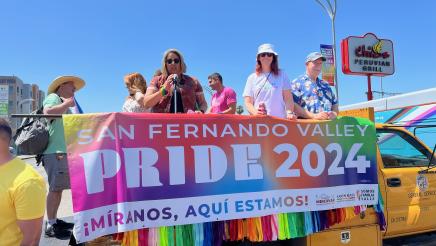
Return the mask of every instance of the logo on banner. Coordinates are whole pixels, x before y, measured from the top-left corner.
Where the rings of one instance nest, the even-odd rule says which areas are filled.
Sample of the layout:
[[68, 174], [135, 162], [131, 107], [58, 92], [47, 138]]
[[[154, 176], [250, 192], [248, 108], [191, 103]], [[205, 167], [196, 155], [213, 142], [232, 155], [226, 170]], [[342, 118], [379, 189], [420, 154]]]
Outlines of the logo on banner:
[[335, 202], [335, 197], [333, 195], [321, 194], [320, 195], [316, 195], [316, 204], [319, 205], [323, 205], [334, 204]]
[[375, 192], [374, 190], [364, 189], [360, 189], [362, 190], [357, 190], [356, 193], [357, 199], [360, 201], [371, 201], [375, 200]]
[[356, 197], [356, 194], [354, 193], [348, 193], [346, 194], [340, 194], [336, 196], [336, 202], [340, 202], [355, 201]]
[[427, 177], [421, 174], [419, 175], [418, 175], [416, 179], [416, 183], [419, 188], [420, 191], [425, 191], [427, 190], [429, 185]]

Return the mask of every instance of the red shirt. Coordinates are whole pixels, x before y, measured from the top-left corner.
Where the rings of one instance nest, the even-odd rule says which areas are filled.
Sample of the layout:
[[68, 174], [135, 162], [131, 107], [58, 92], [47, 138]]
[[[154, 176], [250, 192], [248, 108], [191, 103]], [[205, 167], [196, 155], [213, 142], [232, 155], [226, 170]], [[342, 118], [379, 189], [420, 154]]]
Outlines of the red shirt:
[[[200, 83], [196, 78], [186, 75], [182, 74], [179, 84], [178, 88], [180, 92], [182, 100], [184, 114], [189, 110], [195, 111], [198, 110], [205, 112], [207, 109], [207, 102], [205, 101], [202, 87]], [[154, 106], [151, 108], [151, 112], [158, 113], [171, 113], [170, 110], [172, 96], [166, 95]], [[160, 90], [165, 82], [166, 78], [165, 79], [162, 74], [153, 78], [148, 88], [152, 88], [156, 91]]]

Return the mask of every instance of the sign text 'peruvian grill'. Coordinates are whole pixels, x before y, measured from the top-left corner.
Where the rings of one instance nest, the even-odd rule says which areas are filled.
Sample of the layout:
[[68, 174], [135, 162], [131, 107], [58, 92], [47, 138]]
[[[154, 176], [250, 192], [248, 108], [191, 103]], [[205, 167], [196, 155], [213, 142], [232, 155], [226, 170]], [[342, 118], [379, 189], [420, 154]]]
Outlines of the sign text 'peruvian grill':
[[362, 37], [350, 36], [342, 40], [341, 44], [342, 54], [342, 71], [346, 74], [381, 76], [392, 75], [394, 72], [394, 65], [393, 42], [390, 40], [377, 38], [376, 34], [368, 33]]

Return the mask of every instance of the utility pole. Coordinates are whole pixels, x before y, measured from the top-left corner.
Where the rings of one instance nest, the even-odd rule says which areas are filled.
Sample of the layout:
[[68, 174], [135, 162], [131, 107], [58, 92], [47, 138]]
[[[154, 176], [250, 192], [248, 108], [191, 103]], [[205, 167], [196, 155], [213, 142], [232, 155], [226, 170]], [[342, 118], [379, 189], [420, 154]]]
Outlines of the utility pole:
[[335, 86], [336, 96], [338, 100], [339, 98], [338, 84], [337, 69], [337, 63], [336, 48], [336, 44], [335, 23], [336, 9], [337, 5], [336, 0], [324, 0], [326, 3], [320, 2], [323, 0], [316, 0], [315, 1], [322, 6], [329, 16], [331, 20], [332, 33], [333, 39], [333, 52], [334, 60], [335, 80]]

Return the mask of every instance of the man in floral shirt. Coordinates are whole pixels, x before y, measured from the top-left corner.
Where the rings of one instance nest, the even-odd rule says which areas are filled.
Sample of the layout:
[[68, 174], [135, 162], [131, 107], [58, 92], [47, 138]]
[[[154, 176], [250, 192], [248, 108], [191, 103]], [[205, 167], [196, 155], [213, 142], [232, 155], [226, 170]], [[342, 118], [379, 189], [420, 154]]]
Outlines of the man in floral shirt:
[[293, 80], [291, 84], [295, 106], [295, 110], [298, 115], [303, 118], [324, 120], [337, 118], [338, 110], [338, 102], [336, 97], [328, 83], [318, 78], [322, 68], [322, 63], [325, 59], [320, 52], [311, 52], [306, 59], [306, 74], [300, 76]]

